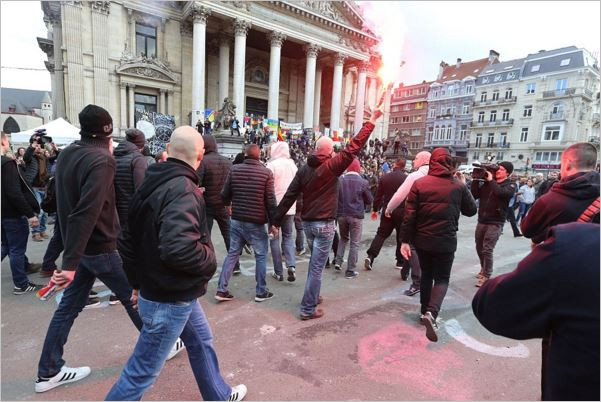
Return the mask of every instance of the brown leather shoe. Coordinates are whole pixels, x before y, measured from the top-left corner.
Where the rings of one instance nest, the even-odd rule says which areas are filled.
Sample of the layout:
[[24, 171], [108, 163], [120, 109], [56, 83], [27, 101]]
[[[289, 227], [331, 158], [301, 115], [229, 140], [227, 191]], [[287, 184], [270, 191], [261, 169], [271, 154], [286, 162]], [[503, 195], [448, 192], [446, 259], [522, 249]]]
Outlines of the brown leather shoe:
[[321, 309], [316, 309], [314, 313], [311, 315], [300, 315], [301, 320], [307, 320], [320, 318], [324, 315], [324, 311]]
[[32, 240], [38, 242], [42, 242], [43, 240], [43, 239], [39, 233], [36, 233], [32, 235]]
[[43, 239], [49, 239], [49, 236], [45, 233], [47, 232], [41, 232], [40, 235]]

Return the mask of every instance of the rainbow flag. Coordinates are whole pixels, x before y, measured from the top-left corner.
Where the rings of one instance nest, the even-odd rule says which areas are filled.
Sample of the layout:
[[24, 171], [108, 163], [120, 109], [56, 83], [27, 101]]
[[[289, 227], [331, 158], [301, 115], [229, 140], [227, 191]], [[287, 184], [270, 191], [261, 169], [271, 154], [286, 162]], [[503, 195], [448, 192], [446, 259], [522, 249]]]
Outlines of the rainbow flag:
[[270, 129], [271, 130], [275, 132], [278, 132], [279, 124], [279, 120], [271, 119], [267, 119], [267, 125]]
[[277, 140], [280, 141], [285, 141], [285, 139], [283, 135], [282, 130], [280, 126], [278, 126], [277, 133]]

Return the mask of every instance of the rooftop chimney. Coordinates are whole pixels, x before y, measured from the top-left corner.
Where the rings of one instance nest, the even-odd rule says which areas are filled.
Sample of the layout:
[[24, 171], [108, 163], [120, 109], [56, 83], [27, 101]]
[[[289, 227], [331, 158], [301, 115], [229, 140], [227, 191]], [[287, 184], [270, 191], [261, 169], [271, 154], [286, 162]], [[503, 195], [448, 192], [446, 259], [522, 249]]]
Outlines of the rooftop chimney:
[[457, 58], [456, 68], [459, 68], [461, 65], [462, 60], [461, 58]]
[[488, 64], [492, 64], [493, 61], [495, 61], [495, 57], [498, 61], [499, 59], [499, 54], [497, 51], [490, 49], [490, 50], [488, 53]]
[[439, 69], [439, 71], [437, 79], [438, 80], [442, 79], [443, 73], [444, 68], [448, 66], [447, 62], [441, 61]]

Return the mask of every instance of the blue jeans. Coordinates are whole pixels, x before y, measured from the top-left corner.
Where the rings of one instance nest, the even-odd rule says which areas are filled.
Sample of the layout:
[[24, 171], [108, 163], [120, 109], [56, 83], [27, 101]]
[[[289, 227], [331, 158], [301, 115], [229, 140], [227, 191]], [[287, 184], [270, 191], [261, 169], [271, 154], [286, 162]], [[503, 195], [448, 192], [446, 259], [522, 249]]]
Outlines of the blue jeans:
[[338, 217], [338, 223], [340, 235], [340, 239], [336, 254], [335, 264], [341, 266], [343, 261], [346, 245], [350, 241], [350, 248], [347, 263], [347, 271], [355, 271], [357, 262], [361, 239], [363, 219], [347, 216]]
[[[42, 233], [46, 231], [47, 213], [40, 209], [40, 213], [38, 215], [39, 222], [39, 226], [31, 229], [32, 234], [38, 233]], [[37, 201], [40, 206], [45, 194], [45, 188], [32, 188]]]
[[116, 250], [109, 253], [92, 256], [84, 255], [80, 261], [73, 280], [66, 289], [49, 325], [38, 367], [38, 377], [51, 377], [57, 374], [65, 363], [62, 358], [64, 346], [67, 340], [71, 328], [75, 319], [85, 306], [96, 278], [100, 279], [116, 296], [125, 308], [130, 318], [139, 331], [142, 327], [142, 321], [137, 311], [133, 308], [131, 300], [132, 290], [122, 266], [122, 260]]
[[215, 401], [228, 399], [231, 393], [231, 388], [224, 380], [220, 373], [217, 356], [213, 346], [211, 329], [198, 300], [165, 303], [147, 300], [140, 295], [138, 302], [140, 314], [144, 324], [132, 355], [128, 360], [118, 380], [113, 386], [106, 397], [106, 400], [116, 401], [121, 400], [140, 400], [146, 390], [153, 385], [165, 363], [167, 356], [179, 336], [186, 346], [190, 364], [200, 391], [205, 401]]
[[519, 211], [518, 215], [516, 219], [516, 224], [520, 222], [526, 215], [532, 204], [528, 204], [523, 202], [520, 202], [519, 205]]
[[320, 293], [322, 273], [324, 269], [334, 237], [336, 226], [334, 219], [327, 221], [303, 221], [303, 225], [311, 253], [308, 269], [308, 276], [301, 304], [300, 313], [303, 315], [312, 315], [315, 311]]
[[294, 215], [285, 215], [281, 223], [281, 248], [280, 245], [280, 234], [272, 239], [270, 241], [270, 245], [274, 268], [275, 273], [279, 275], [283, 275], [282, 256], [282, 250], [287, 267], [296, 267], [295, 254], [295, 242], [293, 237], [294, 229]]
[[266, 260], [268, 245], [268, 235], [266, 229], [265, 224], [259, 224], [232, 219], [230, 227], [230, 248], [223, 264], [218, 284], [218, 291], [223, 292], [227, 292], [229, 279], [231, 278], [234, 267], [239, 261], [240, 254], [245, 243], [249, 244], [253, 247], [255, 256], [256, 264], [255, 276], [256, 280], [256, 295], [262, 295], [267, 291], [266, 278]]
[[25, 255], [26, 251], [29, 233], [29, 225], [26, 217], [19, 218], [1, 218], [1, 256], [3, 260], [7, 254], [9, 257], [11, 270], [14, 286], [18, 287], [22, 287], [28, 284], [28, 279], [26, 273], [27, 259]]

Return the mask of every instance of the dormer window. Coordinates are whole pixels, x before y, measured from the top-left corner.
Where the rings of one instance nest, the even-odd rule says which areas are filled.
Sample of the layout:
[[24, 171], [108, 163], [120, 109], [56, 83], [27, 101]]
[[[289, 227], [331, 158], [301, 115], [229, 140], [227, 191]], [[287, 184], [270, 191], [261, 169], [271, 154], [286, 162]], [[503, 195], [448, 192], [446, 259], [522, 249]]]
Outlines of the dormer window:
[[533, 65], [531, 68], [531, 72], [538, 72], [540, 70], [540, 66], [538, 63], [537, 65]]
[[562, 59], [560, 63], [560, 66], [568, 66], [570, 64], [570, 60], [572, 59], [568, 58], [565, 58], [567, 59]]

